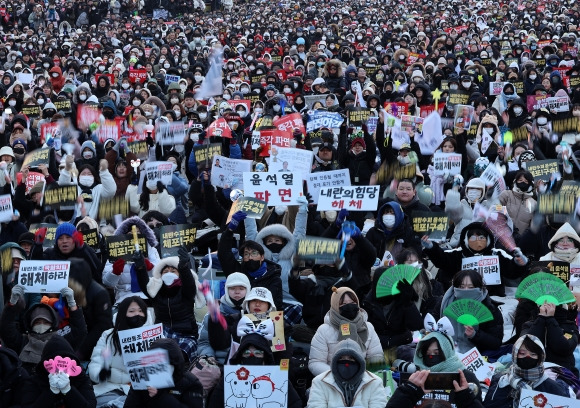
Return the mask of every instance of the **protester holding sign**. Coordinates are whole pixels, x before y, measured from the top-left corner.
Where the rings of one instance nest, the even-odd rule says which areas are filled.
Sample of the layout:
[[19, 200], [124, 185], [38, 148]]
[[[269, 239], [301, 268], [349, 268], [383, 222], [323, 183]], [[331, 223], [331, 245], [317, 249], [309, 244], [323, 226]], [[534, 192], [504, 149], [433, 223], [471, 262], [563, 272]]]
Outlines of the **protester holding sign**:
[[514, 224], [515, 229], [519, 235], [523, 234], [530, 226], [537, 202], [533, 197], [534, 178], [531, 173], [525, 170], [519, 170], [514, 177], [514, 184], [512, 190], [506, 190], [500, 194], [499, 199], [500, 203], [505, 206], [510, 217]]
[[34, 223], [39, 222], [50, 212], [42, 205], [43, 197], [43, 192], [49, 184], [50, 185], [57, 183], [50, 174], [46, 165], [39, 165], [39, 169], [42, 173], [45, 180], [37, 182], [26, 194], [26, 183], [30, 170], [28, 166], [21, 169], [22, 171], [22, 181], [16, 185], [14, 200], [13, 199], [14, 206], [21, 214], [22, 220], [31, 224]]
[[161, 181], [149, 180], [145, 176], [141, 185], [142, 193], [138, 194], [138, 185], [128, 185], [125, 197], [129, 201], [131, 212], [138, 215], [141, 217], [147, 212], [151, 210], [159, 211], [166, 216], [168, 216], [175, 210], [176, 206], [174, 197], [170, 195], [167, 189]]
[[366, 126], [361, 127], [363, 128], [351, 129], [349, 135], [341, 134], [339, 138], [339, 143], [337, 151], [339, 164], [343, 168], [349, 168], [351, 179], [351, 185], [369, 185], [371, 176], [374, 168], [376, 155], [376, 145], [374, 139], [368, 132]]

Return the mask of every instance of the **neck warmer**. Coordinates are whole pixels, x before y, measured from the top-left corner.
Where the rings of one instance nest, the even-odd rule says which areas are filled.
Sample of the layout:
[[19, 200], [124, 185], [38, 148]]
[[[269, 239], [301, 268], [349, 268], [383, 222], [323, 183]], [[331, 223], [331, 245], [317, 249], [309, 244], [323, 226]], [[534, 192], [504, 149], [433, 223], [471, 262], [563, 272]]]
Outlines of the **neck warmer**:
[[43, 349], [46, 344], [51, 337], [56, 334], [55, 332], [48, 332], [43, 334], [31, 333], [28, 336], [28, 341], [22, 350], [19, 356], [22, 362], [27, 363], [31, 363], [36, 364], [40, 362]]
[[[416, 349], [413, 361], [414, 364], [421, 369], [428, 369], [434, 372], [457, 372], [458, 369], [465, 369], [465, 368], [458, 356], [452, 343], [454, 340], [445, 334], [437, 332], [431, 332], [421, 340]], [[430, 367], [427, 367], [424, 362], [424, 356], [419, 353], [421, 343], [425, 342], [430, 343], [433, 339], [437, 339], [439, 346], [444, 357], [444, 360], [437, 364]]]
[[[362, 350], [366, 353], [366, 342], [368, 338], [368, 329], [364, 315], [360, 311], [354, 320], [349, 320], [331, 308], [328, 313], [329, 313], [330, 323], [334, 328], [338, 330], [339, 336], [339, 341], [345, 340], [349, 338], [357, 342]], [[349, 324], [349, 335], [342, 334], [341, 326], [344, 324]]]
[[555, 246], [553, 250], [554, 256], [563, 261], [566, 262], [570, 263], [577, 255], [580, 249], [576, 248], [566, 249], [560, 249], [556, 247]]
[[261, 266], [255, 271], [247, 273], [254, 279], [259, 278], [266, 274], [267, 270], [267, 267], [266, 262], [262, 262]]
[[327, 166], [332, 162], [330, 161], [325, 161], [321, 159], [318, 155], [314, 155], [314, 160], [322, 166]]

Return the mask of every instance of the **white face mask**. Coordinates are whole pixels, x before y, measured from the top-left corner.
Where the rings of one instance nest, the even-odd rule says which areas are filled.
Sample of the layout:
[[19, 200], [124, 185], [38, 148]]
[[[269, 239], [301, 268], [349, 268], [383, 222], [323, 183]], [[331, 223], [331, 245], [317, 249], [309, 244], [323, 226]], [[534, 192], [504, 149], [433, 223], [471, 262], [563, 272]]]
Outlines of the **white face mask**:
[[140, 106], [141, 102], [140, 100], [136, 99], [134, 100], [133, 101], [133, 106], [137, 107]]
[[163, 283], [168, 286], [169, 286], [174, 283], [175, 280], [179, 279], [179, 276], [176, 274], [172, 272], [168, 272], [162, 275], [162, 277]]
[[81, 101], [85, 101], [87, 98], [88, 97], [84, 94], [80, 94], [79, 97], [79, 98]]
[[43, 334], [47, 332], [47, 331], [51, 329], [51, 325], [49, 324], [36, 324], [32, 329], [33, 332], [39, 334]]
[[39, 105], [43, 105], [45, 101], [44, 99], [38, 99], [37, 101]]
[[457, 90], [458, 89], [458, 85], [456, 84], [450, 84], [449, 87], [449, 89], [453, 90]]
[[168, 63], [167, 63], [162, 66], [166, 69], [170, 68], [171, 65]]
[[194, 76], [194, 80], [197, 82], [201, 81], [203, 78], [203, 77], [199, 75], [195, 75], [197, 76]]
[[170, 102], [173, 104], [177, 104], [179, 103], [179, 99], [177, 98], [174, 98], [170, 99]]
[[121, 85], [123, 89], [128, 89], [130, 86], [130, 84], [128, 83], [122, 83]]
[[90, 187], [92, 186], [94, 182], [94, 178], [93, 176], [85, 175], [80, 175], [79, 178], [79, 184], [86, 187]]
[[179, 110], [174, 110], [174, 112], [177, 118], [179, 119], [181, 116], [181, 111]]
[[283, 92], [289, 94], [287, 93], [291, 93], [291, 89], [286, 87], [286, 88], [283, 89]]
[[393, 228], [395, 224], [395, 215], [391, 214], [386, 214], [382, 216], [382, 221], [386, 228]]
[[86, 151], [82, 153], [83, 157], [83, 158], [87, 159], [87, 160], [92, 158], [93, 156], [93, 152], [89, 150], [90, 151]]
[[523, 108], [519, 106], [517, 106], [513, 108], [514, 112], [514, 113], [516, 116], [520, 116], [522, 114], [523, 110]]
[[480, 199], [481, 195], [481, 191], [478, 189], [469, 189], [466, 194], [466, 196], [469, 202], [473, 203]]
[[537, 124], [541, 126], [543, 126], [547, 124], [548, 120], [546, 117], [539, 117], [537, 120]]
[[207, 113], [199, 113], [199, 117], [201, 121], [202, 119], [202, 121], [206, 119], [207, 117]]
[[10, 100], [9, 102], [9, 106], [14, 107], [16, 105], [16, 101], [14, 100]]
[[147, 189], [152, 190], [157, 190], [157, 182], [154, 180], [147, 180], [146, 185]]
[[263, 110], [262, 108], [255, 108], [254, 111], [256, 114], [261, 114]]
[[533, 81], [537, 78], [537, 75], [529, 75], [529, 79]]
[[482, 130], [484, 134], [488, 135], [489, 136], [491, 135], [494, 129], [492, 128], [485, 128], [485, 126]]
[[466, 88], [470, 88], [471, 86], [471, 82], [462, 82], [463, 87]]

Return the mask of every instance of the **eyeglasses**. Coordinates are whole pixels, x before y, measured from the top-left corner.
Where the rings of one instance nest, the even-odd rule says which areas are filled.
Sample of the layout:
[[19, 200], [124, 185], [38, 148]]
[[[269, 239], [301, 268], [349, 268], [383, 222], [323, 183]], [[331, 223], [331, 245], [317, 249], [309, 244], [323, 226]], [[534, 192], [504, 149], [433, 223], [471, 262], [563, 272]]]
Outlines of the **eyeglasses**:
[[242, 357], [247, 358], [253, 356], [259, 358], [263, 358], [264, 356], [264, 351], [260, 350], [253, 350], [255, 351], [250, 350], [246, 350], [242, 353]]
[[244, 258], [255, 257], [259, 256], [260, 254], [257, 250], [254, 250], [250, 251], [244, 251], [243, 256]]
[[487, 240], [487, 237], [479, 235], [473, 235], [469, 237], [469, 240], [470, 242], [483, 241]]

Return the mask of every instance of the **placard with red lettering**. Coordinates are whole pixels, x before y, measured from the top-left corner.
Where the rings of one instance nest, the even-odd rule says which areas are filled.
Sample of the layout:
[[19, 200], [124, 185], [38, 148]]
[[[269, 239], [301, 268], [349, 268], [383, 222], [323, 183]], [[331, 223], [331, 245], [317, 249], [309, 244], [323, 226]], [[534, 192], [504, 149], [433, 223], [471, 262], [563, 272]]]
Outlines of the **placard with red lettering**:
[[[291, 147], [292, 133], [290, 132], [286, 132], [276, 129], [270, 129], [266, 130], [261, 130], [260, 132], [259, 145], [255, 147], [262, 147], [262, 151], [259, 156], [266, 157], [270, 156], [272, 146], [285, 147]], [[255, 148], [253, 144], [252, 148]]]
[[302, 196], [303, 189], [302, 184], [302, 175], [298, 173], [286, 172], [269, 173], [259, 172], [246, 172], [243, 174], [244, 196], [256, 198], [267, 202], [269, 206], [284, 205], [296, 205], [298, 197]]
[[59, 293], [62, 288], [68, 287], [68, 282], [70, 267], [70, 261], [44, 260], [45, 261], [27, 260], [22, 260], [20, 264], [18, 275], [18, 284], [24, 287], [25, 293]]
[[124, 118], [119, 117], [112, 120], [106, 120], [103, 122], [101, 122], [97, 130], [98, 139], [102, 143], [109, 139], [114, 139], [112, 140], [118, 141], [120, 137], [121, 133], [121, 124]]
[[59, 122], [49, 122], [47, 123], [43, 123], [40, 128], [40, 141], [43, 145], [48, 139], [55, 137], [56, 134], [60, 135], [59, 124]]
[[306, 129], [303, 122], [302, 117], [300, 113], [291, 113], [293, 114], [285, 115], [273, 121], [274, 126], [275, 126], [281, 131], [293, 133], [293, 130], [297, 128], [301, 131], [304, 136], [306, 133]]
[[463, 258], [461, 270], [465, 270], [474, 269], [480, 273], [486, 285], [497, 285], [501, 284], [499, 257], [496, 255], [490, 255], [488, 256], [476, 256], [465, 258]]
[[207, 136], [221, 137], [226, 138], [232, 138], [232, 133], [230, 128], [227, 122], [224, 118], [218, 118], [217, 120], [211, 123], [207, 130]]
[[485, 361], [481, 354], [476, 347], [474, 347], [462, 355], [461, 353], [459, 356], [466, 369], [474, 373], [477, 378], [481, 383], [488, 379], [491, 379], [495, 370], [495, 366]]
[[140, 83], [144, 83], [147, 79], [148, 75], [147, 76], [147, 71], [144, 69], [132, 69], [134, 70], [129, 70], [129, 79], [131, 83], [140, 82]]

